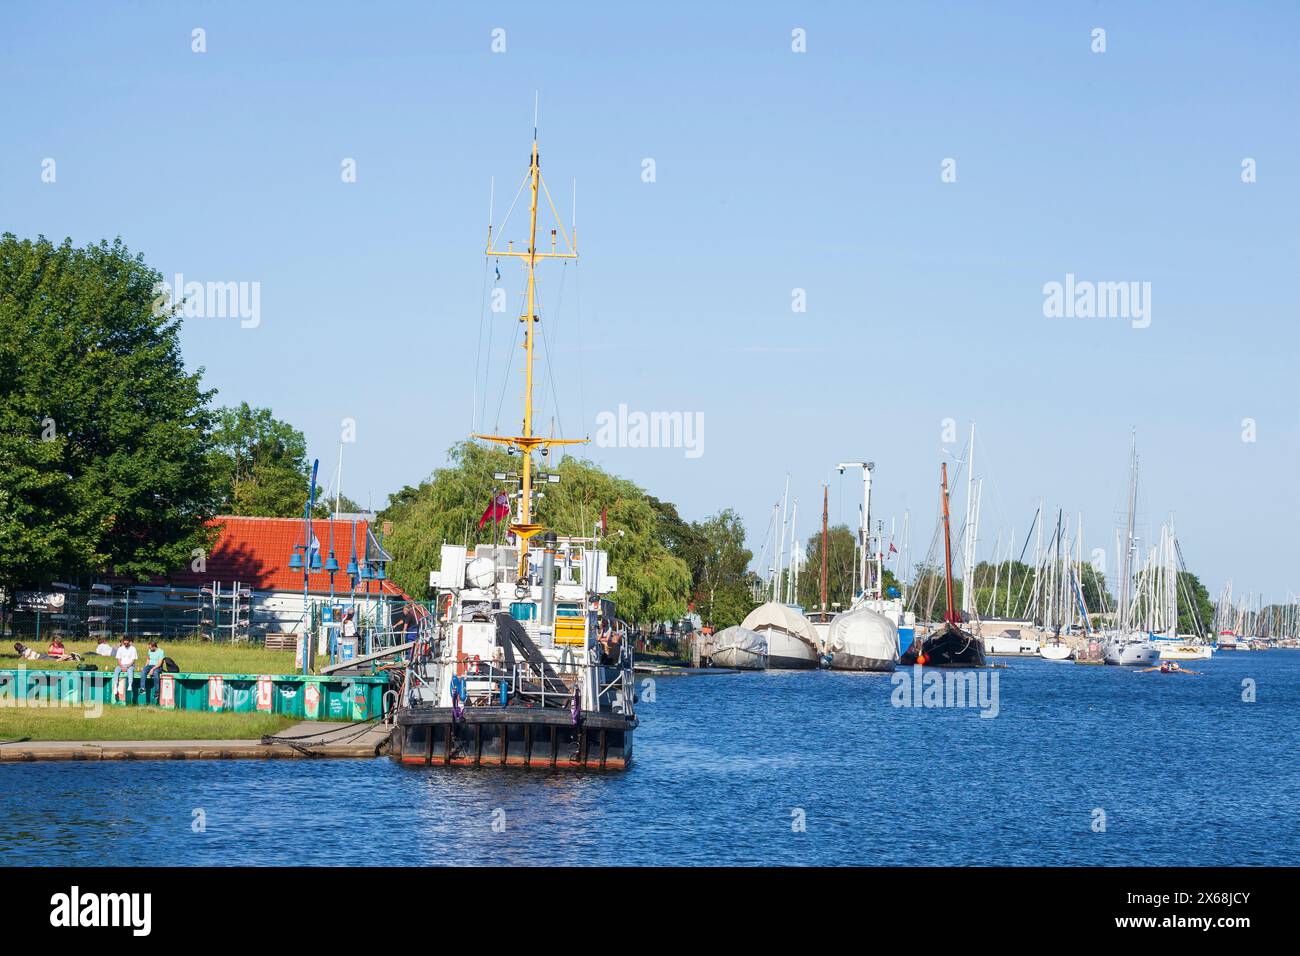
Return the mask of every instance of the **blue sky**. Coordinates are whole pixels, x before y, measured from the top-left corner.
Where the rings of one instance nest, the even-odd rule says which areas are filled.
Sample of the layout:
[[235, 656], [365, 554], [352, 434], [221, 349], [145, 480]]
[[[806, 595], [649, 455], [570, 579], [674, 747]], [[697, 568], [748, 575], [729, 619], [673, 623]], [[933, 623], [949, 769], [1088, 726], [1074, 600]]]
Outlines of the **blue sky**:
[[[535, 90], [540, 90], [542, 168], [566, 220], [577, 179], [580, 266], [542, 271], [543, 312], [563, 433], [594, 435], [596, 414], [618, 407], [703, 414], [705, 451], [590, 447], [589, 456], [698, 518], [730, 505], [745, 515], [756, 551], [787, 472], [801, 503], [800, 536], [813, 532], [821, 481], [831, 480], [831, 519], [856, 523], [857, 480], [832, 473], [838, 460], [874, 459], [877, 515], [912, 513], [913, 547], [924, 552], [935, 518], [941, 445], [941, 420], [979, 424], [976, 473], [984, 478], [981, 557], [1014, 527], [1023, 536], [1039, 499], [1083, 515], [1088, 547], [1111, 547], [1124, 500], [1128, 431], [1136, 427], [1142, 462], [1142, 528], [1174, 513], [1187, 560], [1216, 595], [1223, 581], [1279, 599], [1300, 585], [1295, 566], [1297, 441], [1296, 362], [1300, 17], [1294, 4], [1111, 3], [650, 5], [57, 3], [0, 6], [0, 230], [85, 242], [118, 235], [168, 277], [261, 283], [261, 325], [245, 330], [233, 319], [191, 319], [182, 334], [186, 357], [227, 402], [263, 404], [304, 430], [324, 473], [334, 468], [341, 418], [357, 419], [357, 442], [346, 450], [343, 491], [365, 504], [426, 476], [470, 428], [474, 394], [501, 397], [515, 313], [495, 317], [490, 377], [474, 373], [485, 287], [483, 246], [492, 176], [499, 217], [526, 169]], [[1151, 282], [1151, 327], [1136, 330], [1126, 319], [1045, 318], [1042, 287], [1070, 273], [1083, 280]], [[545, 426], [557, 411], [545, 365], [537, 389]], [[519, 403], [510, 381], [501, 422], [508, 429]], [[502, 262], [503, 287], [519, 292], [519, 267]], [[807, 53], [791, 52], [792, 29], [806, 30]], [[206, 30], [207, 53], [191, 52], [193, 28]], [[1256, 160], [1257, 182], [1241, 182], [1242, 159]], [[341, 182], [343, 159], [356, 159], [357, 182]], [[807, 312], [791, 312], [794, 288], [806, 289]], [[43, 159], [56, 159], [57, 181], [41, 182]], [[492, 29], [505, 29], [506, 52], [491, 52]], [[944, 159], [956, 159], [956, 182], [940, 182]], [[1105, 53], [1090, 50], [1095, 27], [1106, 29]], [[1255, 420], [1256, 441], [1242, 442], [1242, 419]], [[655, 160], [655, 182], [642, 181], [644, 159]]]

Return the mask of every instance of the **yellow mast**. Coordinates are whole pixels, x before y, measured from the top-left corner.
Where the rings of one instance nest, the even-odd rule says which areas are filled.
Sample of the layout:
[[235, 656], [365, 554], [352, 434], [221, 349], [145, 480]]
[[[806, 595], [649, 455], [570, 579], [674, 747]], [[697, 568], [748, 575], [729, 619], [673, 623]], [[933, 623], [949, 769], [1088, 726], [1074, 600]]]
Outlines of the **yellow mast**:
[[486, 254], [490, 257], [504, 256], [521, 259], [527, 268], [527, 294], [526, 313], [519, 318], [526, 324], [523, 348], [526, 356], [524, 373], [525, 383], [522, 436], [476, 435], [472, 437], [520, 449], [522, 460], [519, 521], [511, 523], [510, 530], [520, 540], [519, 575], [522, 579], [527, 573], [529, 540], [544, 528], [532, 522], [532, 453], [535, 448], [584, 443], [586, 439], [560, 439], [534, 437], [532, 420], [533, 400], [534, 325], [537, 321], [535, 272], [538, 261], [544, 259], [576, 259], [576, 229], [571, 240], [566, 232], [564, 238], [568, 252], [556, 252], [556, 233], [552, 229], [552, 249], [548, 254], [537, 250], [537, 216], [540, 194], [544, 191], [561, 232], [563, 228], [540, 173], [538, 144], [535, 129], [528, 177], [531, 191], [529, 241], [527, 252], [514, 252], [510, 243], [505, 251], [494, 249], [490, 230]]

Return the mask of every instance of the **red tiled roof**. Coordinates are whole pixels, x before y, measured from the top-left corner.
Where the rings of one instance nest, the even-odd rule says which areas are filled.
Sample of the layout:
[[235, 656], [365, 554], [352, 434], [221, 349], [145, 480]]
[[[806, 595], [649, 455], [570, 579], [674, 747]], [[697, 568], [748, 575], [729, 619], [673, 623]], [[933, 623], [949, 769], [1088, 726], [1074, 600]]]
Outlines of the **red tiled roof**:
[[[169, 580], [173, 585], [198, 587], [218, 582], [229, 585], [235, 582], [259, 591], [302, 591], [303, 571], [287, 567], [295, 547], [304, 543], [304, 521], [300, 518], [218, 516], [210, 523], [221, 528], [220, 534], [207, 556], [204, 571], [194, 571], [188, 565], [170, 575]], [[322, 570], [310, 573], [308, 588], [311, 593], [330, 593], [329, 575], [322, 568], [329, 557], [331, 526], [333, 531], [333, 550], [341, 569], [335, 575], [335, 591], [346, 590], [351, 585], [346, 569], [353, 552], [353, 522], [314, 518], [311, 525], [313, 535], [319, 542]], [[364, 560], [368, 523], [360, 519], [356, 524], [356, 555], [359, 563]], [[382, 581], [384, 593], [406, 597], [404, 593], [389, 580]], [[372, 582], [371, 591], [378, 594], [379, 588]]]

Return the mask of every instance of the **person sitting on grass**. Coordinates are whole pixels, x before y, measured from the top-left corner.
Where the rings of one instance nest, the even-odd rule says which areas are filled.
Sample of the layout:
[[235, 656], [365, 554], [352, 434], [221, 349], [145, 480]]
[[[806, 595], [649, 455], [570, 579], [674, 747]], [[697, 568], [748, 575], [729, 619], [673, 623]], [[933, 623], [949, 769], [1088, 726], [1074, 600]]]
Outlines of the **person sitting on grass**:
[[148, 644], [147, 662], [142, 666], [142, 684], [145, 694], [146, 704], [150, 698], [151, 680], [156, 688], [158, 675], [163, 672], [164, 651], [159, 648], [157, 641], [151, 640]]
[[49, 646], [47, 656], [51, 659], [62, 662], [71, 661], [77, 661], [81, 660], [81, 656], [66, 649], [61, 638], [56, 636]]
[[124, 636], [121, 640], [120, 645], [115, 654], [118, 663], [113, 673], [112, 680], [112, 687], [116, 690], [118, 675], [123, 673], [126, 677], [126, 692], [130, 694], [133, 690], [135, 664], [138, 657], [138, 653], [129, 636]]

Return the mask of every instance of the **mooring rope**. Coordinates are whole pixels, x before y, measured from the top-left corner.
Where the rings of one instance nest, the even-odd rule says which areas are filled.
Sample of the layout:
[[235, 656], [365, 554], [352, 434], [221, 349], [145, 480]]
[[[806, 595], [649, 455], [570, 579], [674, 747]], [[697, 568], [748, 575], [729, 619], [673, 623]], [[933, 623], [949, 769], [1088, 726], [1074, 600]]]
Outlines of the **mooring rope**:
[[[291, 736], [263, 735], [260, 742], [264, 745], [281, 744], [292, 748], [306, 755], [320, 756], [321, 752], [312, 750], [305, 744], [301, 742], [334, 734], [340, 735], [330, 743], [340, 743], [349, 742], [363, 736], [369, 728], [365, 726], [386, 716], [383, 713], [339, 727], [311, 734]], [[361, 728], [351, 735], [342, 736], [352, 728]]]

